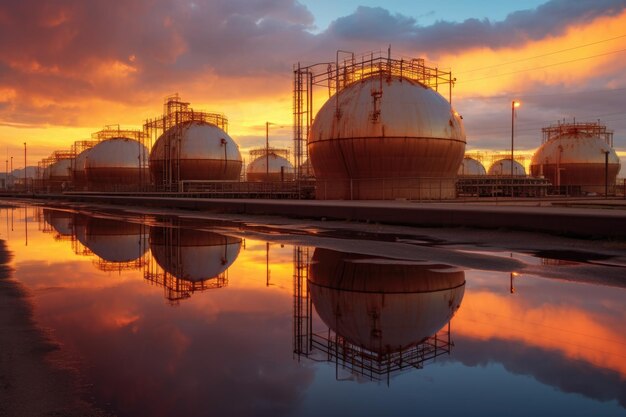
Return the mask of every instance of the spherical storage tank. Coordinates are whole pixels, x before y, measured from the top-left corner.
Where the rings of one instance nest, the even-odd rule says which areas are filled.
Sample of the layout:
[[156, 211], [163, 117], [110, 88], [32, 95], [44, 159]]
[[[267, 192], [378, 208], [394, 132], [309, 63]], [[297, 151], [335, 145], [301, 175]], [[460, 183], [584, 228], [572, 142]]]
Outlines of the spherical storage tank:
[[482, 163], [475, 159], [468, 157], [464, 157], [458, 170], [458, 176], [481, 176], [486, 175], [486, 171]]
[[[617, 154], [604, 137], [594, 134], [594, 128], [588, 131], [579, 126], [573, 125], [572, 130], [565, 126], [561, 133], [543, 143], [534, 154], [531, 160], [530, 170], [533, 176], [542, 176], [546, 178], [555, 186], [569, 186], [580, 187], [580, 192], [605, 194], [605, 174], [608, 174], [606, 186], [610, 189], [615, 186], [616, 178], [620, 168], [620, 161]], [[600, 127], [592, 123], [593, 127]]]
[[[511, 159], [504, 158], [493, 162], [488, 171], [488, 175], [501, 176], [511, 176]], [[518, 161], [513, 161], [513, 176], [526, 176], [526, 172], [524, 167]]]
[[176, 182], [180, 180], [238, 180], [242, 167], [242, 158], [238, 146], [226, 132], [215, 125], [199, 121], [191, 121], [174, 126], [161, 135], [154, 145], [150, 154], [150, 170], [153, 181], [157, 184], [168, 183], [171, 175], [171, 181]]
[[294, 167], [286, 158], [270, 152], [268, 155], [264, 155], [254, 160], [248, 165], [246, 175], [248, 181], [290, 181], [294, 179]]
[[413, 80], [398, 76], [371, 76], [348, 85], [325, 103], [316, 116], [311, 128], [308, 140], [308, 150], [317, 180], [316, 197], [322, 199], [344, 199], [455, 198], [455, 180], [460, 163], [463, 158], [466, 142], [464, 129], [460, 116], [454, 112], [448, 101], [437, 92]]
[[61, 159], [56, 161], [47, 167], [44, 171], [44, 179], [51, 181], [69, 181], [71, 178], [71, 169], [72, 159]]
[[420, 263], [378, 258], [372, 256], [344, 253], [326, 249], [316, 248], [311, 262], [309, 284], [312, 302], [319, 316], [327, 326], [352, 344], [380, 354], [397, 352], [421, 342], [434, 335], [449, 322], [460, 306], [464, 294], [465, 276], [463, 270], [454, 270], [443, 265], [427, 265]]
[[144, 145], [133, 139], [120, 137], [104, 140], [88, 150], [84, 162], [86, 179], [90, 188], [102, 188], [113, 189], [121, 187], [136, 186], [146, 182], [148, 178], [148, 171], [146, 164], [148, 151]]
[[92, 148], [88, 148], [77, 155], [73, 162], [72, 171], [72, 182], [75, 188], [79, 189], [87, 185], [86, 172], [86, 162], [90, 152]]

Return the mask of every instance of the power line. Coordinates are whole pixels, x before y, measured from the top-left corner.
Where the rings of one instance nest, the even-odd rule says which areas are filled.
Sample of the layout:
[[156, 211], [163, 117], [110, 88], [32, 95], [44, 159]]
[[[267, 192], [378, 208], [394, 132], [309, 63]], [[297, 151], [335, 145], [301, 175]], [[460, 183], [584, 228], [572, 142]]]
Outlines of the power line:
[[464, 74], [479, 71], [481, 70], [494, 68], [535, 59], [557, 54], [590, 46], [596, 45], [602, 43], [607, 42], [626, 37], [626, 34], [598, 41], [577, 46], [564, 49], [530, 57], [502, 63], [492, 65], [469, 70], [456, 73], [457, 74]]
[[469, 83], [482, 80], [495, 78], [529, 71], [548, 68], [552, 67], [566, 64], [595, 58], [609, 55], [617, 53], [625, 52], [626, 48], [620, 50], [612, 51], [600, 54], [589, 56], [561, 62], [545, 65], [537, 67], [503, 73], [485, 77], [483, 77], [467, 80], [456, 81], [456, 83]]
[[504, 99], [509, 100], [513, 97], [520, 98], [548, 97], [551, 96], [573, 95], [582, 94], [589, 94], [605, 92], [616, 92], [625, 91], [626, 87], [620, 87], [618, 88], [613, 88], [590, 90], [583, 90], [568, 92], [561, 92], [537, 94], [527, 94], [511, 92], [511, 93], [505, 95], [483, 96], [472, 96], [466, 97], [460, 96], [455, 99], [457, 100], [487, 100]]

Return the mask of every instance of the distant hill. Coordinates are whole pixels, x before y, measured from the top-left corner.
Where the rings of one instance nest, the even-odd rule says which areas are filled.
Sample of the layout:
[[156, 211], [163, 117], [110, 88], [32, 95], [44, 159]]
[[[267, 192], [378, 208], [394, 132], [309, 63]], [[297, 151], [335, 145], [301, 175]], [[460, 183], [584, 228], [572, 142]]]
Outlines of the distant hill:
[[[27, 166], [26, 169], [26, 174], [27, 178], [35, 178], [37, 177], [37, 173], [38, 167], [36, 166]], [[10, 173], [16, 178], [23, 178], [24, 176], [24, 169], [15, 169]]]

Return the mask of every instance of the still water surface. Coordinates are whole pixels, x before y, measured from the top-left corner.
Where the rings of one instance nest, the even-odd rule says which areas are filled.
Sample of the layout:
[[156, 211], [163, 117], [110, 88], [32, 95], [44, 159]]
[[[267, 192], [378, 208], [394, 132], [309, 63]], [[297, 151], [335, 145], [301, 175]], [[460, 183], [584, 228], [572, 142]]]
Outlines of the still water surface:
[[[474, 269], [421, 259], [398, 259], [353, 252], [362, 242], [346, 240], [341, 249], [282, 243], [275, 235], [264, 239], [240, 226], [199, 221], [188, 227], [179, 218], [164, 216], [137, 216], [123, 220], [117, 215], [23, 207], [0, 210], [0, 236], [13, 254], [14, 277], [31, 292], [36, 323], [49, 330], [66, 357], [72, 358], [91, 387], [97, 404], [120, 416], [227, 415], [239, 416], [402, 415], [517, 415], [626, 416], [626, 292], [624, 286], [501, 271], [496, 268]], [[565, 269], [576, 261], [540, 258], [524, 253], [492, 253], [494, 258]], [[482, 252], [484, 248], [465, 249], [465, 253]], [[410, 249], [419, 254], [419, 245]]]

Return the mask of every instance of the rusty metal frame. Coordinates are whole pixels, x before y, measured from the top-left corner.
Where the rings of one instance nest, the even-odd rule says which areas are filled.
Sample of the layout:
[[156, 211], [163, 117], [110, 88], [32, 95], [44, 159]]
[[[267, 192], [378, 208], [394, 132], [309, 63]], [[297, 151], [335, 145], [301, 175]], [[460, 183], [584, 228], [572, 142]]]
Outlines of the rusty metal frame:
[[[165, 149], [165, 166], [163, 178], [157, 180], [156, 187], [168, 190], [177, 190], [180, 178], [180, 143], [182, 139], [184, 125], [190, 122], [201, 122], [211, 124], [218, 127], [227, 133], [228, 131], [228, 119], [223, 113], [213, 113], [202, 111], [197, 111], [190, 107], [190, 103], [182, 101], [178, 93], [165, 97], [162, 115], [145, 121], [143, 128], [143, 132], [146, 139], [149, 143], [148, 149], [151, 149], [160, 136], [169, 131], [173, 133], [166, 138]], [[176, 152], [172, 151], [171, 141], [177, 143]]]
[[605, 141], [609, 146], [613, 147], [613, 136], [614, 132], [598, 122], [578, 122], [574, 121], [570, 123], [560, 123], [542, 128], [542, 144], [559, 137], [567, 135], [571, 135], [586, 134], [598, 137]]
[[307, 147], [308, 137], [313, 120], [314, 102], [314, 90], [321, 88], [327, 92], [327, 99], [351, 84], [369, 77], [378, 76], [382, 78], [400, 77], [411, 80], [438, 91], [447, 86], [448, 101], [452, 106], [452, 88], [456, 79], [452, 77], [451, 71], [446, 71], [427, 65], [423, 58], [392, 58], [390, 48], [386, 51], [370, 52], [357, 57], [353, 52], [337, 50], [335, 62], [326, 62], [305, 66], [298, 63], [294, 65], [293, 103], [294, 166], [296, 180], [300, 183], [310, 175], [302, 165], [308, 158], [308, 151]]

